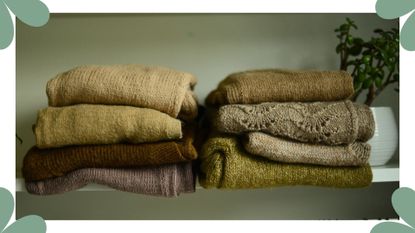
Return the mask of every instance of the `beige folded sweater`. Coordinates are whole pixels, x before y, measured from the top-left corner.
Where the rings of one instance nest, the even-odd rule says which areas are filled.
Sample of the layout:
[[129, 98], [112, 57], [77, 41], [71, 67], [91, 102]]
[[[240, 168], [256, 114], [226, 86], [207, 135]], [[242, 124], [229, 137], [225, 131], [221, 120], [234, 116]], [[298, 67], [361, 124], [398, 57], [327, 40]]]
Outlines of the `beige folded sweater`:
[[303, 142], [322, 143], [330, 145], [349, 144], [356, 141], [367, 141], [373, 136], [375, 125], [373, 116], [370, 108], [365, 105], [358, 104], [348, 101], [332, 102], [296, 103], [266, 103], [254, 105], [228, 105], [220, 107], [214, 121], [215, 127], [220, 132], [241, 134], [247, 132], [264, 132], [276, 136], [286, 137], [295, 140]]
[[72, 145], [101, 144], [124, 143], [132, 143], [153, 142], [174, 139], [178, 139], [182, 137], [181, 122], [164, 113], [151, 109], [123, 106], [89, 105], [76, 105], [65, 107], [49, 107], [39, 111], [37, 122], [34, 129], [36, 140], [37, 148], [48, 148]]
[[341, 71], [297, 71], [274, 69], [266, 69], [262, 70], [255, 70], [231, 74], [222, 81], [214, 91], [209, 94], [206, 100], [206, 104], [212, 106], [231, 104], [252, 104], [266, 102], [303, 102], [326, 101], [333, 101], [346, 99], [353, 94], [353, 79], [347, 72]]
[[370, 145], [366, 143], [356, 142], [347, 145], [329, 146], [328, 145], [312, 144], [293, 141], [271, 136], [267, 134], [259, 132], [253, 132], [247, 134], [243, 141], [244, 148], [251, 154], [261, 156], [270, 160], [288, 163], [299, 163], [332, 166], [361, 166], [367, 164], [370, 154]]
[[155, 109], [166, 113], [175, 118], [178, 116], [183, 119], [194, 119], [197, 115], [197, 102], [192, 90], [196, 82], [196, 78], [192, 74], [161, 67], [132, 64], [130, 65], [111, 65], [106, 66], [98, 65], [81, 66], [57, 75], [54, 79], [50, 80], [47, 85], [47, 93], [49, 101], [49, 105], [57, 107], [78, 104], [94, 104], [125, 105]]

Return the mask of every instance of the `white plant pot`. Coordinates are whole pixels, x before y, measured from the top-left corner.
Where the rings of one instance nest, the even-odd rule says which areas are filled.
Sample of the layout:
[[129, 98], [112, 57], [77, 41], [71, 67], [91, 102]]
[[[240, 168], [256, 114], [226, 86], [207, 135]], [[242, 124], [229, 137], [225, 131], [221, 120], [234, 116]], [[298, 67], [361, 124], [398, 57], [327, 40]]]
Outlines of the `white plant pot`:
[[372, 166], [380, 166], [386, 164], [393, 156], [397, 148], [398, 144], [398, 130], [394, 115], [392, 109], [389, 107], [371, 107], [375, 122], [375, 130], [373, 138], [367, 142], [371, 145], [371, 154], [369, 160], [369, 164]]

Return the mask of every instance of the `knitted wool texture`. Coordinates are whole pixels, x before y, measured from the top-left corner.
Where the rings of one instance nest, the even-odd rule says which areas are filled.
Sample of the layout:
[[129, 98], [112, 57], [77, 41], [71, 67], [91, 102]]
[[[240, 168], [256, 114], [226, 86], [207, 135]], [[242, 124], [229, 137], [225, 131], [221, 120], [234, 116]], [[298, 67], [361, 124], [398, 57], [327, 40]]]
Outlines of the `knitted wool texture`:
[[58, 75], [47, 83], [47, 93], [49, 101], [49, 106], [65, 106], [77, 104], [94, 104], [125, 105], [155, 109], [165, 113], [175, 118], [179, 117], [183, 119], [194, 119], [197, 115], [197, 102], [192, 90], [196, 83], [196, 79], [192, 74], [178, 71], [162, 67], [138, 65], [117, 65], [107, 66], [91, 65], [77, 67]]
[[70, 146], [58, 148], [44, 149], [39, 149], [33, 146], [28, 152], [24, 159], [23, 166], [23, 175], [26, 181], [34, 181], [61, 176], [63, 176], [72, 171], [83, 168], [122, 168], [135, 167], [149, 165], [157, 165], [181, 162], [195, 160], [198, 156], [193, 144], [194, 139], [192, 130], [187, 130], [182, 141], [173, 141], [152, 143], [134, 144], [87, 145], [85, 146]]
[[34, 130], [38, 148], [45, 148], [58, 147], [70, 145], [103, 144], [120, 143], [124, 142], [135, 143], [152, 142], [164, 140], [177, 139], [182, 138], [181, 122], [164, 113], [151, 109], [123, 106], [91, 105], [75, 105], [66, 107], [49, 107], [44, 109], [39, 112], [37, 122]]
[[333, 101], [345, 99], [352, 95], [354, 91], [353, 86], [353, 79], [347, 72], [341, 71], [295, 71], [275, 69], [268, 69], [264, 70], [257, 70], [235, 73], [230, 75], [220, 82], [217, 89], [210, 93], [206, 100], [206, 104], [215, 106], [219, 105], [234, 104], [252, 104], [266, 102], [303, 102], [326, 101]]
[[134, 169], [117, 169], [95, 168], [89, 168], [77, 170], [64, 176], [35, 182], [26, 182], [26, 188], [29, 193], [43, 195], [59, 194], [81, 188], [90, 183], [95, 183], [108, 186], [117, 190], [142, 194], [158, 196], [173, 197], [177, 196], [181, 193], [190, 193], [195, 192], [195, 180], [192, 169], [191, 163], [180, 163], [176, 164], [162, 165], [154, 167], [146, 167]]
[[243, 140], [243, 145], [247, 152], [256, 155], [276, 161], [288, 163], [297, 163], [314, 164], [330, 166], [361, 166], [367, 164], [370, 154], [370, 145], [366, 143], [356, 142], [347, 145], [331, 146], [326, 145], [302, 143], [271, 136], [270, 135], [258, 132], [247, 133], [245, 140]]
[[370, 165], [365, 165], [361, 167], [339, 167], [312, 165], [282, 163], [276, 162], [257, 156], [246, 153], [235, 137], [215, 137], [209, 139], [204, 145], [200, 154], [201, 162], [201, 173], [199, 177], [200, 184], [206, 188], [240, 189], [253, 188], [262, 188], [289, 185], [309, 185], [333, 187], [344, 188], [351, 188], [364, 187], [371, 184], [372, 176]]
[[348, 101], [332, 102], [296, 103], [266, 103], [254, 105], [228, 105], [220, 107], [217, 118], [214, 122], [216, 129], [221, 132], [240, 134], [246, 132], [261, 131], [276, 136], [280, 136], [303, 142], [322, 143], [330, 145], [349, 144], [356, 141], [367, 141], [373, 136], [375, 125], [373, 116], [370, 108], [365, 105], [357, 104]]

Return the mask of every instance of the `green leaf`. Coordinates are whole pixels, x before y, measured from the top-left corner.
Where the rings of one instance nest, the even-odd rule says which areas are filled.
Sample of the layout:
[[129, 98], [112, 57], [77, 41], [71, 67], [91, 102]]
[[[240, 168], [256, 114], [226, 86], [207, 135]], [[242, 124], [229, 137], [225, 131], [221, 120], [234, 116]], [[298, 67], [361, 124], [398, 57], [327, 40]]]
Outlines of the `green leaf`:
[[378, 78], [375, 79], [375, 84], [377, 88], [380, 88], [382, 85], [382, 79]]
[[364, 80], [363, 85], [362, 83], [362, 88], [365, 89], [367, 89], [372, 85], [373, 81], [374, 80], [367, 78], [369, 79]]
[[364, 56], [363, 56], [362, 60], [364, 64], [369, 64], [369, 63], [371, 60], [371, 56], [370, 55], [366, 55]]
[[356, 46], [352, 46], [349, 51], [349, 54], [353, 56], [356, 56], [360, 54], [362, 50], [362, 46], [358, 45], [354, 45]]

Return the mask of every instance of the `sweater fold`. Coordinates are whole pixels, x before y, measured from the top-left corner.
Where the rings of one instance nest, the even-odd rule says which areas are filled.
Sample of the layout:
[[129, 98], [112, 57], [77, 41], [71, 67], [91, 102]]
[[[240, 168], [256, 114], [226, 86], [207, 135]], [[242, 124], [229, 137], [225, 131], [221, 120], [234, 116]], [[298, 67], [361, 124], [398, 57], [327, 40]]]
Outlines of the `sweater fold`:
[[263, 132], [275, 136], [289, 138], [300, 142], [319, 143], [330, 145], [350, 144], [356, 141], [367, 141], [373, 136], [375, 127], [374, 119], [371, 111], [369, 107], [346, 100], [347, 101], [329, 102], [299, 103], [280, 103], [274, 102], [251, 105], [245, 104], [228, 105], [220, 107], [213, 122], [216, 129], [221, 132], [227, 133], [242, 134], [248, 132]]
[[90, 105], [76, 105], [65, 107], [49, 107], [39, 111], [37, 122], [34, 129], [37, 147], [42, 149], [74, 145], [87, 145], [102, 144], [125, 143], [137, 143], [161, 141], [178, 139], [182, 137], [182, 130], [180, 120], [175, 119], [164, 113], [151, 109], [126, 106]]
[[185, 120], [189, 120], [194, 119], [197, 115], [197, 101], [192, 91], [196, 83], [196, 79], [192, 74], [158, 66], [149, 66], [134, 64], [127, 65], [90, 65], [80, 66], [59, 74], [47, 83], [47, 93], [50, 106], [58, 107], [79, 104], [95, 104], [118, 105], [126, 105], [147, 108], [151, 108], [165, 113], [175, 118], [179, 116]]
[[247, 134], [243, 141], [243, 145], [247, 152], [251, 154], [260, 156], [275, 161], [287, 163], [295, 163], [312, 164], [330, 166], [361, 166], [367, 164], [370, 154], [371, 148], [369, 144], [360, 142], [356, 142], [345, 145], [331, 146], [325, 145], [304, 143], [271, 136], [267, 134], [258, 132], [253, 132]]
[[79, 189], [91, 183], [101, 184], [117, 190], [141, 194], [168, 197], [173, 197], [177, 196], [181, 193], [190, 193], [195, 192], [195, 180], [191, 163], [180, 163], [176, 164], [171, 164], [152, 167], [146, 167], [134, 169], [119, 169], [97, 168], [88, 168], [76, 170], [64, 176], [38, 181], [26, 182], [26, 188], [29, 193], [40, 195], [46, 195], [59, 194]]
[[308, 185], [343, 188], [353, 188], [364, 187], [370, 185], [372, 180], [372, 173], [369, 164], [359, 167], [342, 167], [324, 166], [305, 164], [293, 164], [276, 162], [257, 156], [249, 154], [245, 151], [236, 138], [230, 137], [213, 137], [208, 140], [203, 147], [200, 155], [201, 161], [201, 173], [199, 177], [200, 184], [206, 188], [235, 189], [258, 188], [262, 188], [291, 185]]
[[254, 70], [236, 73], [230, 75], [220, 82], [216, 90], [212, 91], [206, 99], [207, 106], [217, 106], [229, 104], [253, 104], [265, 102], [303, 102], [326, 101], [334, 101], [346, 99], [354, 93], [352, 77], [346, 72], [342, 71], [299, 71], [275, 69], [266, 69], [262, 70]]
[[183, 140], [150, 143], [134, 144], [87, 145], [83, 146], [70, 146], [58, 148], [40, 149], [36, 147], [32, 147], [25, 156], [22, 169], [24, 177], [26, 181], [36, 181], [56, 177], [63, 176], [72, 171], [84, 168], [128, 168], [152, 165], [157, 165], [184, 162], [197, 159], [197, 153], [193, 145], [194, 138], [193, 129], [186, 129]]

